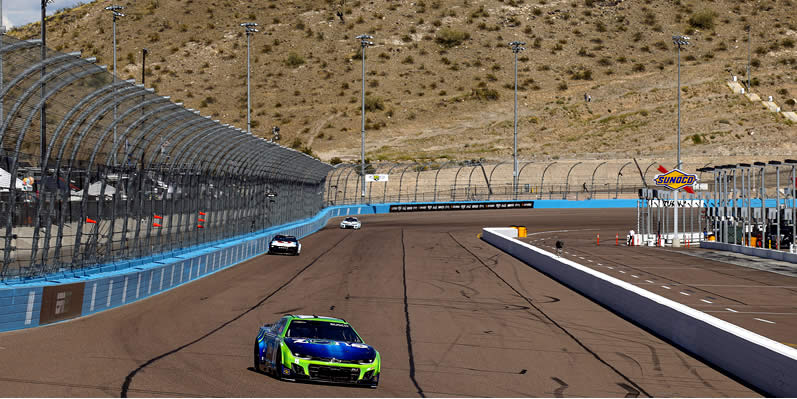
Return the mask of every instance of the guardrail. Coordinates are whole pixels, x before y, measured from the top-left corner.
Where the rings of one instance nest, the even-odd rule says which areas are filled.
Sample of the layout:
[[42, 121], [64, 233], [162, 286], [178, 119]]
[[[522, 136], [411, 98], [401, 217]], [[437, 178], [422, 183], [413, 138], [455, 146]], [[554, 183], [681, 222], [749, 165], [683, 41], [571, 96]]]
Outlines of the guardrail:
[[572, 289], [691, 353], [755, 387], [766, 394], [781, 397], [797, 397], [797, 350], [712, 316], [652, 293], [643, 289], [517, 240], [517, 230], [513, 228], [483, 228], [482, 239]]

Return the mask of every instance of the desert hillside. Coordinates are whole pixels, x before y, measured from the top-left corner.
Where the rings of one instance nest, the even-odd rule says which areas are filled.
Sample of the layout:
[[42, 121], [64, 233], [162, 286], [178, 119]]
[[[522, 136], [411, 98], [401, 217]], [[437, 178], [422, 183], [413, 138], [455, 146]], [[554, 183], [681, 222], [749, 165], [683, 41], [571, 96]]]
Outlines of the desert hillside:
[[[373, 34], [374, 46], [366, 50], [367, 156], [370, 160], [475, 159], [506, 159], [512, 156], [514, 60], [508, 41], [524, 41], [526, 50], [518, 54], [519, 152], [523, 159], [673, 157], [676, 138], [676, 51], [671, 38], [675, 34], [689, 34], [692, 43], [681, 51], [682, 107], [682, 150], [685, 157], [780, 157], [795, 153], [797, 130], [791, 121], [730, 90], [726, 84], [731, 75], [746, 75], [748, 50], [746, 27], [750, 26], [752, 90], [763, 98], [771, 97], [784, 111], [793, 110], [797, 89], [797, 4], [790, 0], [627, 1], [567, 0], [421, 0], [411, 1], [293, 0], [122, 0], [115, 3], [126, 7], [117, 27], [119, 76], [141, 80], [141, 49], [147, 47], [146, 84], [172, 100], [239, 127], [246, 128], [246, 37], [240, 22], [258, 22], [260, 32], [252, 36], [252, 105], [253, 133], [269, 138], [272, 125], [281, 127], [282, 144], [310, 152], [325, 161], [360, 159], [361, 54], [357, 34]], [[111, 18], [105, 1], [97, 1], [57, 13], [48, 20], [48, 47], [98, 57], [99, 63], [112, 65]], [[15, 29], [8, 34], [25, 39], [39, 36], [38, 23]]]

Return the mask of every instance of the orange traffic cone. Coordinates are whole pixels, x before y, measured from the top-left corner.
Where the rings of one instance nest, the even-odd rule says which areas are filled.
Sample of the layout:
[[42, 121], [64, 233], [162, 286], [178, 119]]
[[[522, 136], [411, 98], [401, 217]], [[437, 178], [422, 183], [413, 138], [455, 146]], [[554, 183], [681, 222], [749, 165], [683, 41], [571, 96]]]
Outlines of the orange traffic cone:
[[153, 226], [156, 227], [162, 227], [162, 225], [158, 223], [153, 223]]
[[94, 220], [87, 217], [86, 219], [86, 223], [91, 223], [95, 224], [98, 223]]
[[205, 227], [201, 225], [197, 225], [198, 228], [203, 228]]
[[206, 213], [201, 211], [200, 210], [199, 215], [204, 215], [202, 216], [206, 215]]
[[158, 215], [154, 215], [154, 218], [157, 219], [163, 219], [163, 217]]
[[201, 218], [199, 219], [198, 220], [198, 221], [203, 222], [207, 221], [206, 220]]

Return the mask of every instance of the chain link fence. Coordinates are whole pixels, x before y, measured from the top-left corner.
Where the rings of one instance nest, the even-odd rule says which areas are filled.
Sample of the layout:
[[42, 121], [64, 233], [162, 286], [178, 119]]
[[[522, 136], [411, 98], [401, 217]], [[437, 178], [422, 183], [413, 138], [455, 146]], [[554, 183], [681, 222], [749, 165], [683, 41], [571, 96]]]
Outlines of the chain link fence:
[[3, 231], [0, 279], [36, 277], [172, 251], [247, 233], [315, 215], [322, 207], [325, 180], [331, 167], [303, 153], [280, 146], [185, 108], [131, 81], [118, 80], [91, 59], [81, 59], [79, 53], [62, 53], [47, 49], [42, 58], [40, 40], [21, 41], [0, 34], [0, 227]]

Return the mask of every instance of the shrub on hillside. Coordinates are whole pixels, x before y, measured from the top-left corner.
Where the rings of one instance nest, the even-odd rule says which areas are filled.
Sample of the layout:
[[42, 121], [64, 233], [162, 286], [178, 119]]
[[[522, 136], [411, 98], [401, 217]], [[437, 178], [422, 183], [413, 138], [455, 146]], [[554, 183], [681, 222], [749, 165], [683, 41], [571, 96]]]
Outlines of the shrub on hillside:
[[366, 110], [370, 112], [374, 112], [378, 110], [384, 110], [385, 108], [383, 99], [379, 97], [366, 96], [365, 101], [365, 106]]
[[459, 45], [466, 40], [470, 39], [470, 34], [466, 32], [458, 31], [448, 28], [442, 28], [437, 32], [435, 41], [442, 46], [448, 48], [454, 47]]
[[304, 58], [297, 54], [293, 52], [291, 52], [285, 61], [285, 63], [288, 67], [295, 68], [299, 66], [304, 64], [305, 62]]
[[497, 90], [484, 87], [479, 87], [471, 90], [470, 97], [478, 100], [495, 101], [499, 99], [499, 94]]
[[692, 15], [689, 20], [689, 24], [694, 28], [708, 30], [713, 29], [715, 25], [715, 21], [716, 13], [711, 10], [705, 9]]

